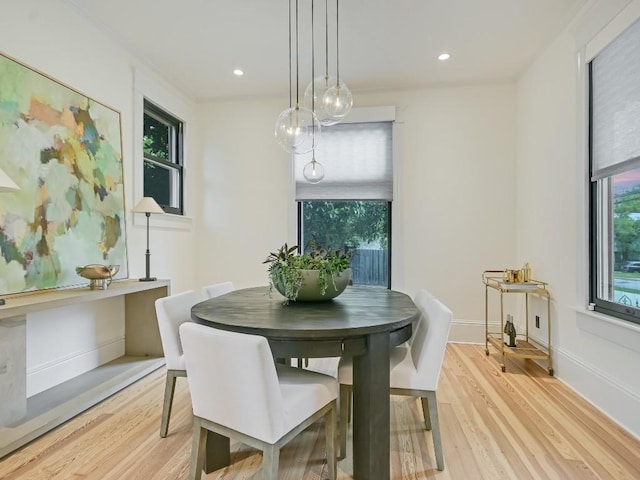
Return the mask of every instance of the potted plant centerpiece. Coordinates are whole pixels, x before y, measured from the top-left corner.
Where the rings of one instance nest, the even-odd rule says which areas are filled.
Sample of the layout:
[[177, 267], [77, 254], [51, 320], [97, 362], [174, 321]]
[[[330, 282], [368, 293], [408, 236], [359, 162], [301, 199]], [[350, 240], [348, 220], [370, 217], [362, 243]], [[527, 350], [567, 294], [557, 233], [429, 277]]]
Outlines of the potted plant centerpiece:
[[346, 249], [325, 250], [311, 241], [309, 252], [304, 254], [295, 254], [299, 249], [298, 245], [289, 247], [286, 243], [276, 252], [272, 252], [263, 263], [269, 263], [268, 272], [271, 291], [275, 287], [288, 301], [322, 301], [334, 298], [344, 291], [351, 278], [351, 253]]

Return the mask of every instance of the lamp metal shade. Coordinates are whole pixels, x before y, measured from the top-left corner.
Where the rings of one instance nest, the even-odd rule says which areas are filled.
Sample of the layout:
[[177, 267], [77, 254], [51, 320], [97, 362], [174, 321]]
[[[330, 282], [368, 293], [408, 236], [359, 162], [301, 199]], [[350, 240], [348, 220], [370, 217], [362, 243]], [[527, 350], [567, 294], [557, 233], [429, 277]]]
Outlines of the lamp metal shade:
[[21, 190], [16, 183], [0, 168], [0, 192], [13, 192]]
[[161, 214], [165, 212], [157, 203], [152, 197], [143, 197], [138, 203], [132, 210], [132, 212], [139, 213], [157, 213]]

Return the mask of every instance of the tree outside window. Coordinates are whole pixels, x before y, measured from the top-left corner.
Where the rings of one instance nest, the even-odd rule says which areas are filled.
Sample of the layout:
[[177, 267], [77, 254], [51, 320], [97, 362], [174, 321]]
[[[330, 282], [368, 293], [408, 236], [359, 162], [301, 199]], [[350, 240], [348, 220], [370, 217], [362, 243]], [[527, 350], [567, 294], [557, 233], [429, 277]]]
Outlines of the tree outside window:
[[301, 205], [301, 243], [304, 252], [308, 251], [310, 243], [314, 242], [326, 249], [339, 249], [345, 247], [354, 252], [352, 263], [352, 280], [354, 285], [372, 285], [390, 287], [389, 251], [390, 237], [390, 202], [384, 201], [303, 201]]

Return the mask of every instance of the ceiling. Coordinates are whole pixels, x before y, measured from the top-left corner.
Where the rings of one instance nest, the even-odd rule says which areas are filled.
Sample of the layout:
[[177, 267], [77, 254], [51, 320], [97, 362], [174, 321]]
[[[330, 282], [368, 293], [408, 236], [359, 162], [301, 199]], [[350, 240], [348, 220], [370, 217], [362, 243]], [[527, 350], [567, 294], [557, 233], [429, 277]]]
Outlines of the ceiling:
[[[419, 88], [429, 86], [514, 81], [535, 57], [566, 25], [587, 0], [347, 0], [339, 3], [339, 48], [340, 76], [353, 92], [377, 91]], [[202, 100], [259, 96], [286, 96], [289, 90], [288, 73], [289, 65], [288, 0], [64, 0], [104, 32], [193, 99]], [[311, 79], [310, 16], [310, 0], [299, 0], [299, 71], [300, 96]], [[316, 77], [325, 73], [325, 1], [315, 0], [315, 51]], [[329, 74], [335, 74], [335, 0], [329, 0]], [[450, 60], [443, 62], [436, 57], [445, 51], [451, 54]], [[240, 78], [232, 74], [233, 68], [240, 68], [246, 73]], [[297, 92], [294, 75], [293, 96]], [[295, 35], [293, 69], [295, 74]]]

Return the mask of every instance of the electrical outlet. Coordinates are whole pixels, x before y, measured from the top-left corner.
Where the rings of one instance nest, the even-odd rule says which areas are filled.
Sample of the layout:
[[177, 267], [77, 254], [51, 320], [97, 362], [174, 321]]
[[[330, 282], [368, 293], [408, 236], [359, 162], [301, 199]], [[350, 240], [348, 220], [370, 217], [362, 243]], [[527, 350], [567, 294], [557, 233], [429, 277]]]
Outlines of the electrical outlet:
[[5, 374], [7, 373], [8, 369], [7, 364], [5, 363], [1, 365], [0, 366], [0, 375]]
[[535, 326], [536, 328], [540, 328], [540, 319], [539, 315], [536, 315], [535, 318]]

